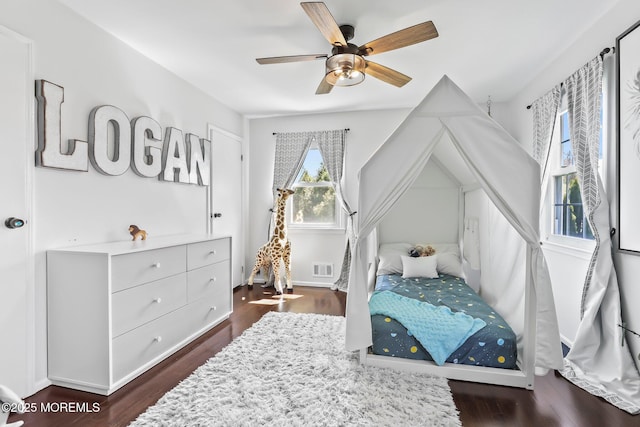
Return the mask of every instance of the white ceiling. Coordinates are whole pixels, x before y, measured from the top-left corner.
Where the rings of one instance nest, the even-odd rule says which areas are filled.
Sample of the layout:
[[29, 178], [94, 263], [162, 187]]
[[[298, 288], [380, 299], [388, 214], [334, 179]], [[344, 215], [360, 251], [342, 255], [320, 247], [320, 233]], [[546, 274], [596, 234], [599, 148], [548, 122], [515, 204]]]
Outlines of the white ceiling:
[[254, 59], [258, 57], [330, 53], [330, 46], [300, 6], [297, 0], [230, 0], [225, 2], [205, 0], [58, 0], [145, 55], [235, 110], [249, 117], [407, 107], [414, 107], [445, 73], [479, 103], [485, 102], [489, 96], [496, 102], [509, 100], [619, 0], [538, 0], [534, 1], [488, 0], [325, 0], [326, 4], [338, 24], [355, 25], [354, 44], [359, 45], [387, 34], [432, 19], [439, 33], [439, 38], [372, 57], [373, 61], [411, 76], [413, 80], [400, 89], [370, 77], [358, 86], [334, 89], [329, 95], [314, 95], [324, 73], [324, 61], [260, 65]]

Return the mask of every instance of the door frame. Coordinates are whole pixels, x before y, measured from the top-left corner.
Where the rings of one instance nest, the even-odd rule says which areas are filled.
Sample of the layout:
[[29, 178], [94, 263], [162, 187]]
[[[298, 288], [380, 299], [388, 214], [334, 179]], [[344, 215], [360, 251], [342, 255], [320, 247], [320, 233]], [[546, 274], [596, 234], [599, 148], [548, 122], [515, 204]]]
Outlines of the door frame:
[[213, 234], [213, 154], [213, 133], [216, 132], [236, 141], [240, 144], [241, 154], [242, 158], [241, 163], [241, 180], [240, 209], [240, 236], [231, 243], [234, 245], [239, 245], [239, 251], [242, 255], [241, 264], [241, 271], [240, 284], [244, 284], [246, 280], [245, 258], [245, 227], [247, 223], [245, 208], [248, 204], [246, 203], [245, 196], [247, 192], [246, 162], [244, 160], [245, 154], [245, 145], [243, 137], [235, 133], [208, 122], [207, 127], [207, 136], [211, 142], [211, 172], [210, 187], [207, 193], [207, 210], [206, 214], [207, 226], [207, 234]]
[[[41, 361], [36, 361], [36, 350], [37, 328], [41, 329], [43, 340], [42, 345], [46, 353], [46, 311], [39, 314], [41, 318], [36, 319], [36, 303], [34, 237], [32, 221], [33, 217], [34, 195], [34, 162], [30, 162], [29, 159], [34, 159], [35, 145], [35, 100], [34, 85], [35, 79], [33, 53], [33, 41], [0, 24], [0, 34], [23, 44], [26, 50], [25, 79], [25, 121], [24, 137], [25, 163], [24, 171], [25, 197], [24, 215], [26, 226], [22, 230], [25, 234], [26, 243], [25, 260], [25, 292], [26, 302], [25, 306], [26, 354], [26, 376], [24, 386], [27, 393], [23, 397], [31, 395], [50, 384], [46, 375], [46, 354]], [[36, 366], [38, 362], [43, 362], [44, 377], [39, 379], [36, 385]], [[46, 306], [46, 281], [41, 296]]]

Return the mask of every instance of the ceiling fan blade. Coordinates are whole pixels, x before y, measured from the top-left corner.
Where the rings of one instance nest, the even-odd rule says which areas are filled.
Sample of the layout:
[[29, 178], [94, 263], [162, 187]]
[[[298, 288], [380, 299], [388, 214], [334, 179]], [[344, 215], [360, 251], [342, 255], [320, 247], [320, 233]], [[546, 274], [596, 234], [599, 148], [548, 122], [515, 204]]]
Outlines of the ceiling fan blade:
[[398, 31], [369, 42], [359, 47], [359, 53], [364, 56], [373, 55], [392, 50], [408, 46], [428, 40], [433, 38], [438, 37], [438, 33], [432, 21], [427, 21]]
[[347, 42], [344, 37], [338, 25], [328, 9], [323, 2], [302, 2], [301, 5], [304, 10], [323, 35], [333, 46], [338, 45], [347, 46]]
[[327, 94], [332, 90], [333, 86], [334, 85], [329, 84], [324, 77], [323, 78], [318, 87], [316, 91], [315, 95]]
[[317, 54], [315, 55], [304, 55], [282, 56], [276, 57], [256, 58], [256, 61], [260, 64], [273, 64], [282, 63], [295, 62], [310, 61], [320, 59], [326, 59], [328, 55], [326, 54]]
[[411, 77], [405, 75], [399, 72], [392, 69], [376, 63], [370, 61], [366, 61], [366, 67], [365, 72], [366, 74], [398, 87], [402, 87], [411, 80]]

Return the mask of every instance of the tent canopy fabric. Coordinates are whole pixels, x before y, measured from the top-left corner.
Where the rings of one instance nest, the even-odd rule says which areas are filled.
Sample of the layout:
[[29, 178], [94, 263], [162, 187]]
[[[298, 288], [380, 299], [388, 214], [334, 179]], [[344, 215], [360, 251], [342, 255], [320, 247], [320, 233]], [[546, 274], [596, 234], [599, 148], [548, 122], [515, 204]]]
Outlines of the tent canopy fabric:
[[[445, 75], [418, 106], [413, 109], [406, 118], [360, 170], [358, 213], [347, 302], [347, 325], [346, 346], [348, 350], [360, 350], [372, 344], [368, 299], [370, 291], [371, 256], [368, 252], [369, 240], [374, 238], [375, 227], [415, 180], [429, 160], [438, 142], [453, 144], [479, 185], [527, 245], [529, 268], [525, 275], [532, 291], [528, 294], [535, 298], [535, 332], [535, 366], [544, 369], [560, 369], [563, 365], [557, 320], [549, 275], [540, 244], [538, 225], [539, 219], [540, 168], [538, 164], [502, 127], [483, 111], [457, 86]], [[510, 283], [509, 286], [517, 286], [525, 295], [527, 283]]]

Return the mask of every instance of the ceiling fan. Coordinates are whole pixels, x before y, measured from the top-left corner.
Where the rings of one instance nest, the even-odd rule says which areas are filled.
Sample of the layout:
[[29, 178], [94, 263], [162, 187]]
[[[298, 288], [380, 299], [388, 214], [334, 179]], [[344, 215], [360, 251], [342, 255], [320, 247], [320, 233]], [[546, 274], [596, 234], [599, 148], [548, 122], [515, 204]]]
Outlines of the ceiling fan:
[[408, 46], [438, 37], [438, 33], [432, 21], [421, 23], [387, 35], [359, 46], [347, 42], [354, 37], [354, 27], [350, 25], [338, 25], [325, 4], [321, 2], [301, 2], [301, 6], [316, 26], [333, 47], [330, 55], [324, 54], [299, 55], [259, 58], [255, 60], [260, 64], [272, 64], [292, 62], [309, 61], [326, 58], [325, 65], [325, 75], [316, 90], [316, 94], [328, 94], [334, 86], [350, 86], [362, 83], [366, 74], [398, 87], [402, 87], [412, 79], [405, 75], [388, 67], [366, 60], [365, 57]]

